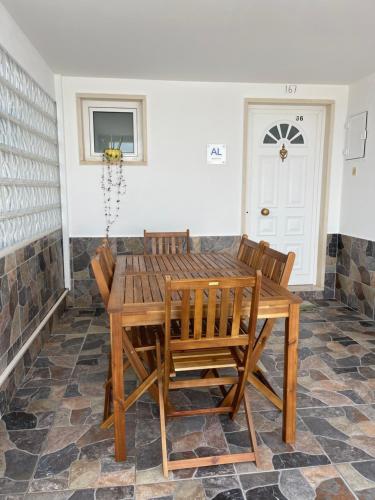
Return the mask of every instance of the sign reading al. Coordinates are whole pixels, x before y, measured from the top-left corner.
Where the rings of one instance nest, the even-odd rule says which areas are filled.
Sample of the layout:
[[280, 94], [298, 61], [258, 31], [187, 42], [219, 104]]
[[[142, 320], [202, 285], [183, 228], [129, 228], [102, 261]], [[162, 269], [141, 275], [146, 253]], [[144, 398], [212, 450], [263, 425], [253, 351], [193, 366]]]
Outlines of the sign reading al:
[[225, 164], [226, 162], [226, 145], [224, 144], [208, 144], [207, 147], [207, 163], [210, 164]]

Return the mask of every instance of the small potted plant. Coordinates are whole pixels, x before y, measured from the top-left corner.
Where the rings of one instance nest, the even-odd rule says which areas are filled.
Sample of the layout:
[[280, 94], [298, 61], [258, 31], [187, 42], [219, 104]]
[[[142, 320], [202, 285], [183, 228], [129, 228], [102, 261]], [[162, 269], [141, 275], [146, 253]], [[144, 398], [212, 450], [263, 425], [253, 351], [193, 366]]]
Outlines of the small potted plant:
[[122, 159], [122, 155], [121, 146], [123, 142], [123, 137], [121, 137], [118, 143], [118, 146], [116, 147], [114, 142], [111, 137], [109, 144], [109, 148], [106, 148], [103, 153], [103, 161], [105, 161], [108, 163], [119, 163]]

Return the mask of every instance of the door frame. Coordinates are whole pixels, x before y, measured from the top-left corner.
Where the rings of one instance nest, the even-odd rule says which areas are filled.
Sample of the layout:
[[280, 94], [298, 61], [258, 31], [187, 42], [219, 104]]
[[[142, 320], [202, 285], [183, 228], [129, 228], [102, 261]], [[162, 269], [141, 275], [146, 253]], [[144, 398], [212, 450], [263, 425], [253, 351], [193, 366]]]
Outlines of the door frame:
[[248, 199], [248, 183], [251, 177], [251, 167], [249, 163], [250, 158], [248, 141], [249, 123], [249, 109], [250, 105], [264, 105], [275, 106], [279, 105], [294, 106], [324, 106], [326, 111], [323, 139], [322, 175], [321, 186], [320, 209], [317, 252], [317, 262], [316, 285], [316, 289], [323, 289], [325, 280], [326, 256], [327, 232], [330, 182], [332, 159], [332, 142], [334, 119], [335, 101], [324, 99], [291, 99], [263, 98], [244, 98], [244, 124], [243, 147], [242, 191], [241, 200], [241, 232], [246, 234], [247, 230], [248, 215], [246, 210]]

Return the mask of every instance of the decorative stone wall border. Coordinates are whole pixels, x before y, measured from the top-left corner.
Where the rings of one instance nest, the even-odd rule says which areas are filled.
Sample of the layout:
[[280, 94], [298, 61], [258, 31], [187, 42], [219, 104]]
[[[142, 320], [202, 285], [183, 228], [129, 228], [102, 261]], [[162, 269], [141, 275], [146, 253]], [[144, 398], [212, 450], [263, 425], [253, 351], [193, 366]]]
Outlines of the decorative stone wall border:
[[[53, 315], [40, 331], [39, 333], [25, 353], [19, 361], [14, 369], [7, 378], [4, 384], [0, 388], [0, 419], [8, 411], [10, 402], [12, 399], [17, 389], [23, 382], [29, 370], [34, 363], [44, 344], [48, 339], [52, 333], [53, 327], [56, 321], [62, 314], [66, 307], [64, 299]], [[58, 299], [60, 293], [55, 293], [54, 302]]]
[[[72, 307], [94, 307], [103, 306], [90, 265], [90, 260], [94, 256], [96, 247], [101, 243], [102, 238], [80, 237], [70, 239], [71, 257], [71, 292], [68, 297], [68, 305]], [[237, 252], [240, 240], [240, 236], [200, 236], [196, 237], [191, 237], [191, 252], [225, 251], [233, 254]], [[118, 237], [109, 239], [112, 250], [115, 255], [134, 254], [143, 254], [143, 237]]]
[[337, 266], [336, 283], [336, 298], [342, 302], [366, 315], [371, 319], [375, 319], [375, 242], [370, 240], [363, 239], [339, 234], [338, 239]]
[[[77, 237], [70, 240], [71, 256], [71, 292], [68, 297], [68, 306], [73, 307], [82, 307], [87, 308], [103, 306], [89, 262], [95, 253], [95, 249], [101, 242], [103, 238]], [[329, 234], [327, 242], [327, 248], [325, 286], [324, 291], [314, 292], [305, 292], [300, 294], [307, 299], [314, 299], [333, 298], [335, 293], [336, 256], [337, 252], [337, 235]], [[238, 251], [241, 235], [231, 236], [199, 236], [191, 238], [191, 248], [193, 252], [225, 251], [235, 255]], [[109, 239], [113, 253], [118, 255], [127, 254], [143, 254], [143, 237], [119, 237]]]
[[[63, 268], [62, 239], [61, 230], [52, 233], [0, 259], [0, 374], [4, 371], [26, 342], [54, 304], [64, 289]], [[39, 351], [37, 347], [43, 339], [43, 333], [37, 337], [32, 345], [6, 382], [0, 389], [0, 414], [3, 412], [15, 387], [20, 383], [26, 371]]]

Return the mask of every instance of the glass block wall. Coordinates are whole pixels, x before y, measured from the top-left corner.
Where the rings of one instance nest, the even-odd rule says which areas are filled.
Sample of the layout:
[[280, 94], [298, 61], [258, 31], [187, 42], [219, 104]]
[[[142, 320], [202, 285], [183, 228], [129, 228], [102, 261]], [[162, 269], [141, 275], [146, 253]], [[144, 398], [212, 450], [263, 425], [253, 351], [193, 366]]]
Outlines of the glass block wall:
[[56, 106], [53, 100], [15, 61], [0, 45], [0, 253], [5, 254], [7, 249], [36, 239], [61, 227], [61, 221]]
[[64, 291], [63, 259], [61, 221], [56, 109], [54, 100], [25, 72], [0, 45], [0, 416], [6, 413], [13, 395], [23, 381], [49, 334], [48, 323], [34, 339], [34, 333]]

